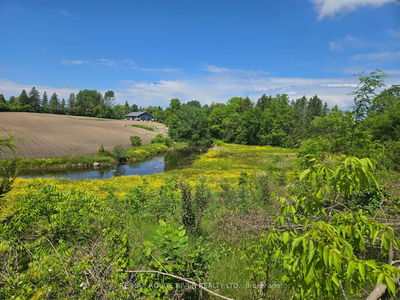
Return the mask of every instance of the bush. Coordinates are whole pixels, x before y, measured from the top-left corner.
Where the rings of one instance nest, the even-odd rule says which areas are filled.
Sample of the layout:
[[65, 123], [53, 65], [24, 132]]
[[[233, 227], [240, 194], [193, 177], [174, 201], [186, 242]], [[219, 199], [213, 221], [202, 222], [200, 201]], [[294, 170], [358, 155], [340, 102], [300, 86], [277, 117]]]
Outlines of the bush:
[[103, 145], [101, 145], [97, 153], [99, 156], [106, 157], [112, 157], [113, 155], [110, 151], [106, 150]]
[[126, 161], [126, 154], [124, 149], [122, 145], [118, 144], [113, 149], [113, 153], [115, 158], [118, 162], [122, 162]]
[[131, 146], [134, 147], [140, 146], [142, 145], [142, 141], [140, 137], [138, 136], [130, 136], [130, 138]]
[[157, 134], [151, 141], [152, 144], [159, 143], [159, 144], [163, 144], [169, 147], [173, 146], [172, 145], [172, 140], [168, 137], [165, 136], [161, 134]]

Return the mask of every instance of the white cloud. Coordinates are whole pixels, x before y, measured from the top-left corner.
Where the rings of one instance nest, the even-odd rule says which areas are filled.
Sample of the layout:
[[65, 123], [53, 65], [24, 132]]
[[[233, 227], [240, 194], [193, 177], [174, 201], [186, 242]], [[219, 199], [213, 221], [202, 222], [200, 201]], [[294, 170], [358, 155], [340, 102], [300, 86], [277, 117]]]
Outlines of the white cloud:
[[396, 30], [391, 29], [387, 31], [389, 32], [388, 33], [392, 36], [396, 38], [400, 38], [400, 30], [396, 31]]
[[73, 60], [61, 60], [62, 65], [63, 64], [70, 65], [81, 65], [90, 63], [89, 61], [83, 60], [77, 60], [71, 59]]
[[17, 83], [10, 80], [0, 78], [0, 93], [4, 94], [7, 97], [14, 96], [18, 96], [24, 88], [28, 92], [34, 85], [42, 94], [45, 90], [50, 98], [52, 93], [56, 93], [59, 97], [59, 98], [63, 98], [67, 99], [70, 93], [77, 93], [79, 90], [73, 87], [69, 88], [65, 87], [59, 88], [61, 87], [54, 87], [42, 85]]
[[[358, 73], [359, 70], [343, 70], [344, 78], [316, 78], [282, 77], [260, 74], [244, 76], [240, 73], [230, 72], [228, 68], [221, 68], [221, 72], [207, 72], [200, 76], [194, 76], [173, 80], [162, 80], [151, 82], [129, 80], [121, 81], [118, 86], [108, 86], [107, 89], [112, 89], [116, 94], [117, 102], [123, 104], [127, 99], [130, 104], [135, 103], [142, 106], [153, 105], [167, 106], [171, 98], [178, 98], [185, 102], [189, 100], [198, 100], [203, 104], [215, 102], [224, 102], [228, 99], [235, 96], [249, 97], [255, 102], [262, 94], [273, 95], [287, 93], [292, 100], [304, 96], [310, 97], [316, 94], [324, 101], [328, 102], [331, 106], [336, 105], [345, 108], [352, 104], [353, 100], [349, 93], [353, 91], [357, 84], [357, 79], [349, 74]], [[22, 84], [0, 78], [0, 92], [7, 96], [18, 95], [23, 88], [28, 91], [35, 84]], [[64, 88], [35, 85], [41, 93], [46, 90], [48, 94], [55, 92], [61, 97], [67, 98], [70, 92], [78, 92], [78, 88]], [[400, 70], [392, 70], [386, 72], [392, 75], [387, 81], [388, 86], [400, 81]], [[221, 67], [214, 66], [216, 71]]]
[[194, 100], [198, 100], [203, 103], [224, 102], [228, 99], [235, 96], [250, 97], [254, 102], [263, 94], [273, 95], [285, 93], [289, 95], [291, 99], [296, 99], [305, 95], [309, 97], [317, 94], [331, 105], [337, 105], [345, 107], [352, 103], [352, 98], [348, 94], [353, 90], [356, 85], [356, 79], [306, 78], [282, 77], [259, 76], [245, 77], [234, 75], [214, 74], [204, 76], [177, 80], [161, 80], [157, 82], [127, 81], [122, 82], [122, 86], [116, 90], [117, 96], [121, 99], [127, 99], [131, 103], [137, 103], [141, 105], [158, 105], [167, 106], [171, 98], [178, 98], [183, 101]]
[[203, 67], [203, 70], [210, 73], [219, 74], [239, 74], [252, 76], [253, 75], [258, 75], [267, 74], [267, 72], [258, 70], [250, 70], [238, 69], [234, 69], [222, 67], [211, 65], [205, 65], [207, 66]]
[[373, 6], [378, 7], [383, 5], [387, 3], [393, 3], [397, 0], [311, 0], [312, 4], [313, 3], [318, 14], [318, 19], [321, 20], [326, 17], [332, 17], [338, 14], [348, 12], [355, 10], [360, 7], [365, 6]]
[[400, 58], [400, 52], [393, 52], [388, 51], [384, 52], [375, 52], [360, 54], [355, 55], [350, 58], [353, 60], [359, 60], [368, 61], [381, 62], [394, 61], [398, 61]]

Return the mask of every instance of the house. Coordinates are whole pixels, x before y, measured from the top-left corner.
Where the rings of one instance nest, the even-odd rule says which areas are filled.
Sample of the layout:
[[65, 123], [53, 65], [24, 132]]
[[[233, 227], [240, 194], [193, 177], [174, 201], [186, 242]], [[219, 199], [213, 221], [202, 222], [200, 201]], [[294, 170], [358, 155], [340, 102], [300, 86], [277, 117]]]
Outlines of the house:
[[151, 121], [153, 120], [153, 116], [147, 112], [142, 111], [140, 112], [131, 112], [128, 114], [127, 114], [125, 119], [127, 120], [144, 121]]

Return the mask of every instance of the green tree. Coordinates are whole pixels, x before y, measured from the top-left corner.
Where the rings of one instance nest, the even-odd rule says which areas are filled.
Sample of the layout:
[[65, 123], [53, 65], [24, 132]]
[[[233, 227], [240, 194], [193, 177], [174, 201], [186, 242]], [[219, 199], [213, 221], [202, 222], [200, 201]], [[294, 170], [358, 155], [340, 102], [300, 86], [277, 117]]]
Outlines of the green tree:
[[57, 94], [54, 92], [51, 97], [50, 99], [49, 106], [49, 112], [53, 114], [55, 114], [59, 113], [60, 109], [60, 103]]
[[283, 146], [290, 131], [292, 127], [293, 119], [293, 113], [292, 109], [289, 104], [289, 99], [287, 95], [283, 94], [272, 98], [268, 107], [263, 113], [261, 122], [259, 135], [260, 143], [266, 145], [279, 146]]
[[33, 86], [28, 95], [29, 97], [29, 101], [30, 111], [35, 112], [40, 112], [41, 108], [40, 107], [40, 94], [38, 90], [34, 87]]
[[42, 112], [46, 112], [45, 113], [49, 112], [49, 103], [48, 98], [46, 90], [43, 94], [41, 104], [41, 108]]
[[16, 99], [15, 104], [21, 106], [23, 110], [27, 110], [29, 107], [29, 98], [25, 90], [26, 89], [23, 89], [17, 100]]
[[356, 122], [363, 121], [366, 117], [369, 109], [371, 105], [373, 99], [376, 95], [376, 90], [384, 86], [384, 79], [388, 76], [380, 70], [376, 70], [367, 74], [364, 72], [354, 75], [358, 77], [359, 83], [356, 89], [352, 94], [354, 97], [354, 103], [353, 112]]
[[103, 97], [102, 96], [98, 91], [94, 90], [81, 90], [76, 96], [76, 113], [77, 115], [97, 117], [101, 113], [102, 107], [104, 107]]
[[68, 114], [75, 115], [76, 98], [74, 93], [70, 93], [68, 98], [67, 105], [67, 110]]

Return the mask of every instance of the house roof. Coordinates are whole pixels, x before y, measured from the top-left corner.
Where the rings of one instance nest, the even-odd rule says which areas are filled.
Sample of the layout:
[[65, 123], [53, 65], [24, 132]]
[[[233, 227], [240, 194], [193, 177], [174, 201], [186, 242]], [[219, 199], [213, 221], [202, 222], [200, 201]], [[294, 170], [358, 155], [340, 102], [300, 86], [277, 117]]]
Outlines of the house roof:
[[142, 111], [138, 112], [131, 112], [126, 115], [126, 117], [138, 117], [143, 114], [148, 112]]

